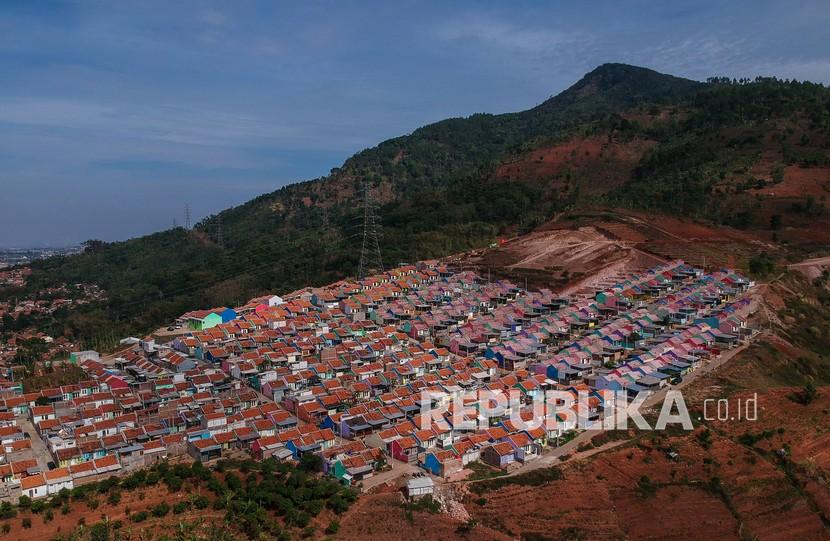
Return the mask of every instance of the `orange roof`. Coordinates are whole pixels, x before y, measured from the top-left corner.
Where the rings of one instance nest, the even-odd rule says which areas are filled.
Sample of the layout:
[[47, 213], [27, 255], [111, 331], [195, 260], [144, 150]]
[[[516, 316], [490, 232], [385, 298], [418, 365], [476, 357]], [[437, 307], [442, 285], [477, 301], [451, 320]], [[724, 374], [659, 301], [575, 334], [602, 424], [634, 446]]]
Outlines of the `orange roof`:
[[45, 476], [47, 481], [53, 481], [64, 478], [69, 477], [70, 473], [69, 468], [65, 467], [59, 468], [46, 472]]
[[506, 442], [502, 442], [492, 446], [493, 450], [500, 456], [506, 456], [514, 453], [512, 446]]
[[46, 485], [46, 482], [44, 478], [43, 474], [37, 474], [32, 476], [26, 477], [21, 480], [21, 490], [27, 490]]

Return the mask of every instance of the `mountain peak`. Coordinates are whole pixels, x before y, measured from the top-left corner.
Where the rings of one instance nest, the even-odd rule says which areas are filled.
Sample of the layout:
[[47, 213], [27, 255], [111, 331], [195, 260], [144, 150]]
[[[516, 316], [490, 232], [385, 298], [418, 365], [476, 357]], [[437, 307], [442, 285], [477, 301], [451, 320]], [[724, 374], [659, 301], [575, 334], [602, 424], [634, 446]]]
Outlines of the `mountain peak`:
[[670, 96], [674, 97], [696, 90], [702, 83], [692, 80], [661, 73], [648, 68], [619, 63], [604, 63], [589, 72], [573, 85], [557, 96], [543, 103], [540, 107], [554, 106], [558, 107], [569, 106], [581, 101], [603, 102], [611, 106], [625, 106], [648, 100], [657, 100]]

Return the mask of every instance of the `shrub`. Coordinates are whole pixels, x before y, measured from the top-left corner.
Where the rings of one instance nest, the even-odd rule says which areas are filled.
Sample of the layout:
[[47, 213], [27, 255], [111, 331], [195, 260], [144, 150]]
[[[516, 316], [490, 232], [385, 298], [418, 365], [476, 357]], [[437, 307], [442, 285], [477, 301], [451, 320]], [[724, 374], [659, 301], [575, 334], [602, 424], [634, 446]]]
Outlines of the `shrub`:
[[192, 502], [193, 506], [197, 509], [205, 509], [209, 506], [209, 501], [207, 497], [203, 495], [194, 495], [192, 498]]
[[657, 491], [657, 487], [647, 475], [643, 475], [638, 482], [637, 489], [641, 497], [648, 498], [654, 495]]
[[179, 477], [169, 472], [164, 478], [164, 482], [170, 491], [175, 492], [180, 491], [183, 485], [183, 480]]
[[7, 522], [3, 524], [1, 529], [3, 534], [7, 534], [10, 532], [11, 528], [10, 524]]
[[197, 479], [201, 481], [209, 481], [212, 477], [210, 470], [204, 467], [204, 465], [200, 462], [197, 461], [192, 463], [191, 470], [192, 476]]
[[712, 443], [712, 437], [711, 433], [709, 429], [705, 429], [699, 433], [696, 437], [697, 441], [703, 448], [707, 450], [711, 447]]
[[108, 504], [114, 506], [119, 504], [121, 500], [121, 495], [119, 491], [112, 491], [108, 496], [107, 500]]
[[158, 517], [162, 517], [168, 514], [170, 510], [170, 506], [166, 503], [163, 502], [158, 504], [152, 508], [152, 512], [153, 516]]
[[791, 400], [802, 405], [808, 405], [814, 401], [818, 396], [818, 392], [815, 386], [812, 382], [808, 382], [802, 389], [801, 391], [790, 396]]
[[329, 535], [333, 535], [337, 533], [339, 529], [340, 525], [339, 523], [336, 519], [332, 519], [329, 524], [325, 530], [325, 533]]
[[108, 541], [110, 536], [109, 533], [109, 527], [107, 523], [103, 522], [99, 522], [90, 527], [90, 541]]
[[22, 509], [26, 509], [30, 507], [32, 503], [32, 501], [30, 497], [25, 495], [21, 495], [18, 501], [18, 506]]
[[178, 515], [179, 514], [184, 513], [188, 508], [189, 507], [188, 502], [184, 501], [180, 501], [175, 504], [172, 509], [173, 513]]
[[147, 511], [140, 511], [140, 512], [130, 515], [130, 519], [132, 522], [139, 523], [144, 521], [148, 518], [148, 514]]
[[17, 515], [17, 511], [10, 502], [6, 501], [0, 503], [0, 519], [9, 519], [14, 517]]
[[31, 518], [27, 517], [26, 517], [22, 519], [22, 526], [24, 529], [28, 529], [32, 527], [32, 523]]

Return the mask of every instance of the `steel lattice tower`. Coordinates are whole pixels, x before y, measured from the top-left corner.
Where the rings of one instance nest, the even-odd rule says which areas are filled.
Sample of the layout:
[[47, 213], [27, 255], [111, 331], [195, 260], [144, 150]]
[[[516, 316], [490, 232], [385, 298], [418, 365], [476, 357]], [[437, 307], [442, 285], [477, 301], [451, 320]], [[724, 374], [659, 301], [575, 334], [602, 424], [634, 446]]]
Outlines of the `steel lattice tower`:
[[189, 204], [185, 204], [185, 230], [189, 230], [191, 226], [191, 210]]
[[379, 219], [376, 214], [375, 204], [369, 182], [364, 182], [364, 212], [363, 235], [361, 254], [358, 273], [358, 279], [363, 279], [369, 273], [370, 269], [379, 272], [383, 272], [383, 265], [379, 241], [381, 233], [381, 227]]

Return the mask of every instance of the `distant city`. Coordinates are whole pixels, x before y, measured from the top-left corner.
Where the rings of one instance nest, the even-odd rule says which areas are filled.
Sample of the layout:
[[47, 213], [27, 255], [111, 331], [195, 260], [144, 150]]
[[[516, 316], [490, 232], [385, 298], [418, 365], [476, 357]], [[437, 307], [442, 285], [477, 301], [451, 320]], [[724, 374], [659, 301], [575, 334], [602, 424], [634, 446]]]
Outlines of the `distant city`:
[[78, 253], [84, 248], [81, 246], [71, 246], [67, 247], [41, 247], [37, 248], [33, 247], [23, 248], [4, 248], [0, 247], [0, 269], [21, 264], [26, 264], [38, 259], [58, 255], [66, 255]]

